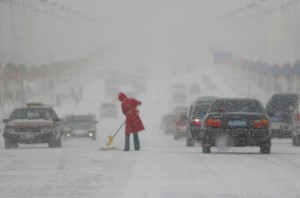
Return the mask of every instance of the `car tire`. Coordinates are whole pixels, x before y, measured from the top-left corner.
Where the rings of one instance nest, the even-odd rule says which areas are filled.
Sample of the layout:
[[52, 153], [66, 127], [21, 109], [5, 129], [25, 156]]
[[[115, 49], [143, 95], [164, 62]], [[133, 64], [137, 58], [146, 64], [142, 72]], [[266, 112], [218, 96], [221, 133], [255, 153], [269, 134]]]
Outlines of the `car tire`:
[[205, 153], [211, 153], [211, 147], [209, 146], [202, 146], [202, 152]]
[[61, 136], [58, 140], [57, 138], [56, 145], [56, 147], [61, 147], [62, 145]]
[[19, 146], [18, 142], [13, 142], [12, 144], [11, 142], [11, 147], [14, 148], [18, 148]]
[[299, 146], [300, 144], [300, 136], [298, 135], [292, 137], [292, 142], [293, 146]]
[[49, 148], [53, 148], [57, 147], [58, 144], [56, 139], [55, 138], [51, 138], [48, 143]]
[[270, 154], [271, 149], [270, 145], [262, 145], [264, 146], [260, 146], [260, 153], [263, 154]]
[[186, 137], [186, 146], [191, 147], [193, 147], [194, 146], [194, 142], [192, 138], [188, 135]]
[[12, 145], [10, 140], [9, 139], [5, 139], [4, 145], [5, 147], [5, 149], [9, 149], [12, 148]]

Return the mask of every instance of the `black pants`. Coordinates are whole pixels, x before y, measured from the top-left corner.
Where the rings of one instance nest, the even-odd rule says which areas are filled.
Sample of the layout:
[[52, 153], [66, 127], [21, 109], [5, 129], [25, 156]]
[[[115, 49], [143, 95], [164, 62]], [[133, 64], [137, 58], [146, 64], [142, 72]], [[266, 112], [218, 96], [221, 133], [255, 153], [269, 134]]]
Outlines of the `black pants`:
[[[138, 133], [133, 133], [134, 147], [135, 150], [140, 150], [140, 145]], [[130, 133], [129, 135], [125, 135], [125, 146], [124, 151], [129, 151], [130, 149]]]

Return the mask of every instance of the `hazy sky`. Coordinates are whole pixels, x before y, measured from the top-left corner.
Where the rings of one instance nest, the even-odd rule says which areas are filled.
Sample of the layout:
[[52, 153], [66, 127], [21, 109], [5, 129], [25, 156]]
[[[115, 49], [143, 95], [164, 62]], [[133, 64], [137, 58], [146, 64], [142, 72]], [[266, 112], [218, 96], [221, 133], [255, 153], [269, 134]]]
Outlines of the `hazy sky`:
[[59, 0], [58, 4], [63, 5], [91, 17], [100, 19], [94, 25], [98, 27], [92, 34], [93, 36], [106, 52], [106, 57], [111, 57], [108, 59], [120, 59], [126, 62], [133, 58], [143, 61], [163, 61], [178, 63], [186, 62], [187, 58], [191, 62], [197, 62], [199, 58], [200, 50], [210, 45], [214, 38], [211, 34], [212, 28], [218, 20], [218, 17], [225, 15], [242, 7], [245, 7], [253, 1], [249, 0], [150, 0], [146, 1], [142, 0]]

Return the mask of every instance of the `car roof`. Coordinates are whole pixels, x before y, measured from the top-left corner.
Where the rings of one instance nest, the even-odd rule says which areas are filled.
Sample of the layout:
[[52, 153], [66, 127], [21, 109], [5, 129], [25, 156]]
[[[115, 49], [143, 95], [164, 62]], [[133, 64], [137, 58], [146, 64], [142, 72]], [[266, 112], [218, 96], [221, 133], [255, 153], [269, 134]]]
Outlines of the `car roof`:
[[215, 100], [216, 101], [258, 101], [259, 103], [259, 100], [255, 98], [220, 98]]

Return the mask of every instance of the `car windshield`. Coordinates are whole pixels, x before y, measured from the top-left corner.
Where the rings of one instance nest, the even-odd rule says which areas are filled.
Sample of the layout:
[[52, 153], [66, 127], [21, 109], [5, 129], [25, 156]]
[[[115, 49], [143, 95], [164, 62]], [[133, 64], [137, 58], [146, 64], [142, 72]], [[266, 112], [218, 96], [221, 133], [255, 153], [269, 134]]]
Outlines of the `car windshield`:
[[23, 109], [18, 109], [14, 110], [10, 117], [11, 120], [18, 119], [27, 119], [32, 120], [39, 119], [48, 120], [52, 120], [52, 117], [50, 111], [46, 109], [40, 108], [25, 108]]
[[258, 101], [254, 100], [217, 100], [219, 101], [215, 101], [212, 106], [210, 112], [240, 112], [259, 113], [264, 113], [264, 109], [260, 103]]

